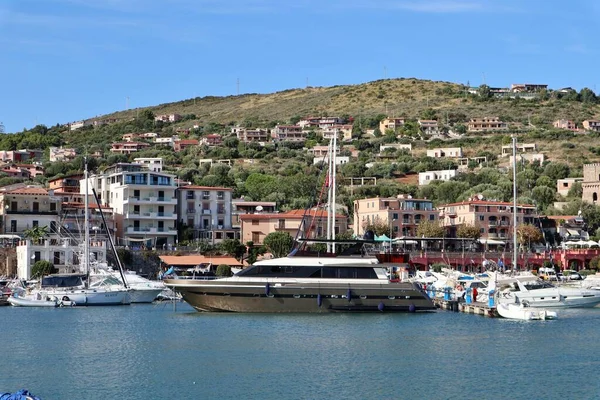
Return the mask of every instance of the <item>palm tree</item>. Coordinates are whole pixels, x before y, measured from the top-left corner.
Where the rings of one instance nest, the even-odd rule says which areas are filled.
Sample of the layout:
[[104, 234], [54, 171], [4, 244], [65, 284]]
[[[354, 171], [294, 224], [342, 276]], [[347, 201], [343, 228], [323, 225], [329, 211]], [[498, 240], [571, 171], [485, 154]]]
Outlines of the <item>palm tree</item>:
[[24, 236], [29, 239], [35, 244], [39, 244], [42, 239], [48, 236], [48, 226], [35, 226], [31, 228], [24, 231]]

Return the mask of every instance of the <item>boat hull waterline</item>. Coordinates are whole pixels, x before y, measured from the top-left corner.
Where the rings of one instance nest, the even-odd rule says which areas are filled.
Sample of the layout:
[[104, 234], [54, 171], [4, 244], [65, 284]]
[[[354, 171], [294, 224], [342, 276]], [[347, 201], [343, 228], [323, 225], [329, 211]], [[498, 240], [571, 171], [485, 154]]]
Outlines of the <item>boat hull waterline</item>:
[[313, 284], [301, 283], [269, 286], [261, 284], [224, 282], [214, 281], [200, 281], [172, 279], [164, 281], [168, 286], [182, 295], [183, 299], [198, 311], [226, 312], [301, 313], [360, 312], [408, 312], [431, 311], [437, 309], [431, 300], [418, 286], [411, 283], [394, 283], [375, 285]]

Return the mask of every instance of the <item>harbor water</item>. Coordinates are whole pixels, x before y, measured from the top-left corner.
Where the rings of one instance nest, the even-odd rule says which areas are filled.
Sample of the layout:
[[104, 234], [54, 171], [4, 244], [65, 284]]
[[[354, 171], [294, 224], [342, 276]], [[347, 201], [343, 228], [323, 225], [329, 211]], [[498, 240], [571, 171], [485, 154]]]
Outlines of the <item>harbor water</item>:
[[553, 399], [594, 399], [600, 397], [600, 343], [597, 339], [600, 322], [600, 308], [559, 311], [558, 321], [514, 321], [443, 311], [419, 314], [330, 314], [326, 315], [197, 313], [184, 303], [178, 303], [176, 311], [170, 303], [159, 305], [139, 305], [112, 307], [53, 309], [0, 307], [3, 351], [0, 378], [0, 392], [12, 392], [25, 388], [43, 399], [247, 399]]

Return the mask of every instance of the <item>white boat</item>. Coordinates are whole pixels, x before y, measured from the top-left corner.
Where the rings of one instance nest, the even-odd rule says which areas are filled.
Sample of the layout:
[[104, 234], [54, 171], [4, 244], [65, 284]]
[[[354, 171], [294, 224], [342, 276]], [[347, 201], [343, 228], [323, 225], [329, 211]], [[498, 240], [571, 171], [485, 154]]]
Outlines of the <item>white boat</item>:
[[551, 311], [540, 309], [535, 309], [526, 306], [522, 303], [518, 304], [516, 303], [499, 303], [497, 306], [498, 313], [501, 317], [509, 319], [526, 320], [545, 320], [556, 319], [558, 316], [556, 311]]
[[[130, 303], [152, 303], [157, 297], [166, 287], [163, 281], [152, 281], [136, 274], [135, 272], [129, 271], [125, 271], [124, 278], [128, 286], [129, 299]], [[116, 289], [123, 287], [122, 278], [118, 272], [107, 267], [105, 268], [96, 268], [89, 278], [93, 281], [92, 286], [109, 286]]]
[[507, 278], [497, 283], [499, 288], [498, 297], [498, 302], [521, 303], [530, 307], [563, 308], [576, 308], [593, 307], [600, 304], [600, 290], [565, 286], [556, 286], [549, 282], [541, 280], [535, 276], [527, 277], [517, 277]]
[[19, 294], [17, 291], [10, 296], [7, 300], [12, 306], [19, 307], [58, 307], [58, 300], [55, 296], [49, 297], [44, 297], [40, 294]]

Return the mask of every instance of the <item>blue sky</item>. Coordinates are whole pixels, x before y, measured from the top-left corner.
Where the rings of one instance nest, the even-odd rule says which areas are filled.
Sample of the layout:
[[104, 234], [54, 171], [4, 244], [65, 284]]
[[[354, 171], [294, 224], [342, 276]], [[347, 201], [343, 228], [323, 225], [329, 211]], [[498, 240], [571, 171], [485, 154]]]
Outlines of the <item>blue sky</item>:
[[323, 86], [360, 83], [383, 78], [410, 77], [466, 83], [476, 86], [484, 82], [491, 86], [507, 86], [513, 83], [547, 83], [552, 88], [570, 86], [577, 89], [588, 87], [600, 92], [597, 21], [600, 17], [600, 1], [592, 0], [263, 0], [0, 0], [0, 120], [9, 132], [16, 132], [39, 123], [50, 125], [91, 117], [123, 109], [155, 105], [197, 96], [236, 94], [238, 77], [241, 93], [264, 93], [305, 86]]

